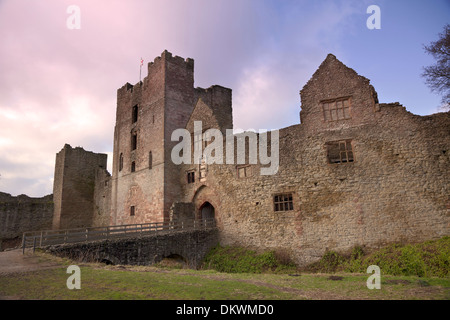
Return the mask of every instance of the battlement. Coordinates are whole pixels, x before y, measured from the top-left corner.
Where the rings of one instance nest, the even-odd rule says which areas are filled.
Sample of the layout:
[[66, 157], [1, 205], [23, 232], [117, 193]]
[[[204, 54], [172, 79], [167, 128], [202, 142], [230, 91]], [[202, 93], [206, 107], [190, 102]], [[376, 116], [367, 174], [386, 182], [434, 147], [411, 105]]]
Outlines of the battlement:
[[229, 91], [231, 92], [232, 89], [228, 88], [218, 85], [213, 85], [207, 88], [196, 87], [195, 89], [197, 93], [201, 94], [203, 93], [207, 94], [213, 92], [214, 90]]
[[190, 58], [185, 58], [178, 56], [173, 56], [171, 52], [170, 52], [166, 50], [162, 52], [161, 56], [156, 57], [153, 62], [149, 62], [148, 65], [148, 70], [150, 75], [150, 69], [159, 66], [159, 65], [162, 61], [166, 61], [175, 64], [179, 66], [183, 66], [193, 70], [194, 66], [194, 60]]
[[[171, 52], [164, 50], [160, 56], [154, 58], [153, 62], [149, 62], [147, 66], [147, 76], [144, 77], [141, 82], [139, 82], [133, 85], [128, 82], [121, 87], [117, 91], [117, 97], [119, 101], [121, 97], [130, 97], [136, 89], [144, 89], [149, 86], [149, 82], [155, 83], [156, 82], [162, 83], [168, 79], [162, 74], [165, 74], [169, 71], [168, 66], [169, 64], [173, 70], [173, 67], [187, 70], [188, 74], [192, 74], [193, 78], [194, 66], [194, 60], [190, 58], [185, 58], [178, 56], [173, 56]], [[139, 88], [135, 87], [139, 85]]]

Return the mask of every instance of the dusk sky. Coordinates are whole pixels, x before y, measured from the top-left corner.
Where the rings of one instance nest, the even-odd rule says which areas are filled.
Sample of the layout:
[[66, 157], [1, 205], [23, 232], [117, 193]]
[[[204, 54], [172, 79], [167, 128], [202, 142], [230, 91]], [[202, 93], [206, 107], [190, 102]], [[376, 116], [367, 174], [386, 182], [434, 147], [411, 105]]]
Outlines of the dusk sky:
[[[233, 89], [233, 113], [234, 127], [244, 129], [278, 129], [299, 123], [300, 99], [299, 92], [329, 53], [333, 53], [343, 63], [371, 81], [381, 103], [400, 102], [413, 114], [428, 115], [439, 111], [441, 97], [431, 92], [421, 75], [424, 67], [434, 63], [433, 58], [424, 51], [423, 46], [437, 40], [446, 23], [450, 23], [450, 0], [417, 1], [413, 0], [341, 0], [301, 0], [285, 1], [247, 0], [112, 1], [56, 0], [0, 0], [0, 191], [14, 195], [25, 194], [36, 198], [52, 193], [55, 156], [67, 142], [73, 147], [80, 146], [89, 151], [108, 154], [108, 166], [111, 171], [117, 90], [127, 82], [134, 84], [139, 81], [140, 58], [144, 59], [142, 78], [147, 75], [147, 64], [167, 49], [174, 55], [195, 59], [195, 86], [204, 88], [217, 84]], [[365, 23], [371, 15], [366, 9], [371, 5], [377, 5], [381, 11], [381, 29], [369, 29]], [[79, 8], [79, 29], [68, 28], [74, 21], [73, 11], [66, 10], [72, 4]]]

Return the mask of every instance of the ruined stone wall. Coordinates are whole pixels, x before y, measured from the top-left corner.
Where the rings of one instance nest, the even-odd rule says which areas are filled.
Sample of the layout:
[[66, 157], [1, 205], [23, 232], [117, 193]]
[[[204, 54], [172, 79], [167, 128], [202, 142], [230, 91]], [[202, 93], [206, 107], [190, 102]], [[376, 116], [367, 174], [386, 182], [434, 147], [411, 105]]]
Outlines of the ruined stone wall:
[[[357, 245], [371, 249], [388, 243], [404, 241], [411, 242], [437, 238], [450, 234], [450, 186], [450, 112], [425, 116], [414, 116], [398, 103], [386, 104], [379, 103], [376, 92], [368, 80], [343, 64], [332, 55], [328, 56], [301, 91], [300, 124], [279, 130], [279, 168], [275, 175], [261, 175], [262, 165], [258, 163], [245, 166], [237, 163], [237, 134], [233, 139], [234, 164], [192, 164], [175, 165], [171, 160], [172, 147], [179, 142], [170, 140], [174, 129], [186, 128], [193, 133], [194, 121], [202, 121], [203, 129], [216, 128], [223, 132], [232, 128], [231, 90], [216, 85], [207, 89], [193, 88], [193, 60], [175, 57], [166, 51], [148, 65], [148, 76], [135, 86], [127, 84], [118, 90], [117, 114], [114, 138], [113, 172], [110, 178], [105, 170], [97, 170], [92, 185], [83, 185], [84, 191], [93, 189], [95, 201], [91, 202], [91, 224], [100, 225], [106, 223], [107, 211], [111, 212], [110, 224], [129, 224], [168, 220], [172, 211], [175, 219], [200, 218], [205, 204], [213, 206], [221, 244], [245, 246], [260, 250], [279, 249], [290, 252], [295, 261], [301, 265], [317, 260], [328, 250], [346, 251]], [[63, 209], [76, 187], [73, 183], [66, 185], [59, 180], [71, 166], [58, 160], [63, 154], [57, 156], [54, 194], [58, 201], [55, 205], [55, 212]], [[287, 210], [277, 210], [275, 199], [282, 194], [289, 199]], [[224, 133], [224, 157], [229, 146]], [[137, 147], [133, 149], [133, 134], [137, 134]], [[138, 106], [137, 119], [133, 121], [134, 106]], [[194, 173], [195, 181], [189, 181], [188, 172]], [[79, 193], [71, 199], [83, 199], [83, 193]], [[249, 158], [247, 142], [245, 159], [248, 165]], [[54, 221], [62, 221], [58, 215]]]
[[94, 195], [96, 174], [98, 169], [106, 169], [107, 161], [107, 154], [99, 154], [87, 151], [80, 147], [73, 148], [67, 143], [62, 150], [56, 156], [54, 186], [54, 202], [58, 204], [55, 207], [53, 218], [53, 229], [65, 229], [91, 226], [93, 223], [93, 213], [95, 205]]
[[[252, 247], [260, 250], [281, 248], [289, 251], [296, 262], [301, 265], [317, 260], [328, 250], [346, 251], [359, 244], [369, 250], [391, 242], [414, 242], [438, 238], [450, 234], [450, 200], [449, 196], [450, 166], [450, 113], [443, 113], [422, 117], [411, 114], [398, 104], [379, 104], [376, 93], [369, 81], [345, 66], [333, 56], [329, 56], [302, 91], [302, 123], [280, 130], [280, 164], [278, 173], [271, 176], [260, 176], [260, 165], [251, 165], [251, 176], [238, 177], [238, 165], [208, 165], [206, 180], [188, 184], [184, 176], [179, 181], [183, 184], [182, 201], [193, 201], [197, 216], [203, 203], [210, 202], [214, 207], [222, 244], [231, 244]], [[325, 122], [322, 102], [342, 97], [351, 99], [351, 118]], [[348, 141], [351, 146], [352, 162], [329, 163], [329, 142]], [[274, 211], [274, 196], [282, 193], [292, 195], [292, 210]], [[184, 170], [199, 170], [194, 166], [185, 166]], [[201, 120], [204, 115], [199, 113], [194, 120]]]
[[111, 176], [109, 172], [105, 169], [99, 168], [96, 172], [95, 178], [94, 193], [94, 206], [92, 214], [92, 227], [107, 226], [113, 224], [111, 217], [111, 199], [112, 189]]
[[52, 225], [53, 211], [53, 199], [52, 195], [48, 195], [41, 198], [32, 198], [25, 195], [20, 195], [15, 197], [6, 193], [0, 192], [0, 250], [20, 245], [23, 232], [40, 230], [51, 229]]
[[[216, 124], [204, 124], [204, 129], [213, 127], [221, 130], [224, 135], [227, 129], [233, 129], [232, 112], [232, 94], [231, 89], [223, 87], [218, 85], [214, 85], [206, 89], [200, 88], [196, 88], [194, 101], [198, 104], [200, 99], [204, 104], [208, 106]], [[199, 117], [204, 121], [207, 122], [210, 118], [205, 114]], [[193, 113], [190, 118], [193, 120], [198, 118], [196, 114]], [[188, 126], [192, 126], [192, 122], [191, 120]], [[209, 112], [200, 110], [196, 112]]]

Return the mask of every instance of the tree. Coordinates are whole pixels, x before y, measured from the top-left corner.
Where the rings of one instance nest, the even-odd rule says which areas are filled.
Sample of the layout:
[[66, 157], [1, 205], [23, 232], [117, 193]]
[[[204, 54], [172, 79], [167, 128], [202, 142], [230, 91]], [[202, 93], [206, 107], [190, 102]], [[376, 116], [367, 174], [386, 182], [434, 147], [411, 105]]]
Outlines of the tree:
[[433, 56], [437, 60], [436, 64], [424, 68], [424, 71], [422, 75], [425, 79], [426, 84], [430, 87], [433, 92], [442, 95], [442, 104], [441, 108], [445, 111], [450, 110], [450, 24], [447, 24], [444, 28], [444, 32], [439, 34], [439, 39], [428, 46], [424, 46], [425, 51]]

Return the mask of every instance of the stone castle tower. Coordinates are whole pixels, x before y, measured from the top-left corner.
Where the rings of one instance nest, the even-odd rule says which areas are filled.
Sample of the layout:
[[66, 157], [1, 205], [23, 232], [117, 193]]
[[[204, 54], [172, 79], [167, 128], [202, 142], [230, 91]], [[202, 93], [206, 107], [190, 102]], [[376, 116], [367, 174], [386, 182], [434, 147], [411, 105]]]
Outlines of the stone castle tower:
[[74, 148], [66, 144], [60, 152], [56, 154], [53, 194], [54, 209], [53, 222], [53, 229], [63, 229], [83, 227], [89, 226], [94, 224], [95, 183], [99, 171], [106, 171], [107, 163], [107, 155], [90, 152], [86, 151], [80, 147]]
[[218, 114], [223, 128], [232, 128], [231, 107], [231, 90], [217, 86], [208, 89], [194, 88], [194, 60], [174, 56], [169, 52], [165, 51], [148, 65], [148, 76], [134, 86], [127, 83], [117, 91], [117, 105], [112, 176], [111, 217], [111, 224], [124, 224], [143, 223], [151, 221], [167, 221], [169, 217], [169, 209], [180, 193], [179, 172], [180, 168], [171, 161], [171, 151], [176, 142], [171, 142], [171, 134], [175, 129], [185, 128], [197, 101], [202, 100], [210, 104]]

